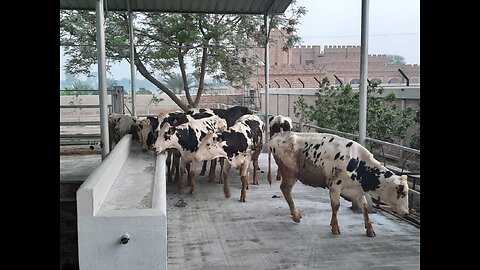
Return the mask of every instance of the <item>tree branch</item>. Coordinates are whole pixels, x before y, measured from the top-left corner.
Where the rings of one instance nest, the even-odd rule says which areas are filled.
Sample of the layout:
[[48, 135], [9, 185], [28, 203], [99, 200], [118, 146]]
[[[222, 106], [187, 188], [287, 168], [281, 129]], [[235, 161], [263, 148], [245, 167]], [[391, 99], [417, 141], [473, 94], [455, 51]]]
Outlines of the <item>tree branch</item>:
[[139, 58], [138, 54], [135, 48], [134, 46], [134, 48], [135, 64], [139, 72], [148, 80], [169, 96], [180, 108], [186, 112], [190, 109], [185, 105], [171, 90], [156, 79], [150, 74], [144, 65]]

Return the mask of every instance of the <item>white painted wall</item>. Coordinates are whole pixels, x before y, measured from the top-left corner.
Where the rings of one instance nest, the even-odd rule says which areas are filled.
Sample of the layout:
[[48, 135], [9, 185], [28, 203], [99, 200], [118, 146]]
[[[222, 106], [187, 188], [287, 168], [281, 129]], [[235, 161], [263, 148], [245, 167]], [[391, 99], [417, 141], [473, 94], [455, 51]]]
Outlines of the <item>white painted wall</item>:
[[[98, 168], [94, 170], [77, 191], [78, 238], [79, 260], [80, 269], [105, 270], [124, 270], [137, 269], [141, 270], [154, 269], [166, 269], [167, 255], [167, 239], [166, 233], [167, 229], [166, 208], [165, 155], [160, 155], [156, 157], [154, 182], [150, 190], [144, 190], [145, 193], [152, 193], [152, 202], [151, 207], [140, 209], [136, 208], [128, 209], [102, 208], [102, 204], [105, 200], [131, 150], [131, 135], [126, 135], [106, 158]], [[128, 234], [130, 240], [125, 244], [120, 243], [120, 239], [123, 234]], [[119, 193], [114, 196], [128, 196], [128, 194]]]

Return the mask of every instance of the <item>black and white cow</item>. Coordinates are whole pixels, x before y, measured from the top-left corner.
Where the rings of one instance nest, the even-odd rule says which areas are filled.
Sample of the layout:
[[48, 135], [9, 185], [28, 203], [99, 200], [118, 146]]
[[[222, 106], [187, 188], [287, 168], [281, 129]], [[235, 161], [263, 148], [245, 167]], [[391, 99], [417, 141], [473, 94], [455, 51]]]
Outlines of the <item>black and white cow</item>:
[[[274, 117], [273, 116], [269, 118], [269, 134], [270, 138], [277, 133], [287, 131], [292, 131], [293, 127], [293, 123], [291, 118], [289, 117], [284, 116], [280, 115], [278, 115]], [[281, 174], [279, 170], [277, 170], [276, 180], [279, 181], [281, 180]], [[271, 161], [271, 154], [269, 151], [268, 161], [270, 167]], [[271, 169], [269, 169], [269, 173], [271, 173]], [[271, 176], [267, 176], [270, 178], [271, 180]]]
[[[213, 116], [215, 113], [211, 109], [195, 108], [190, 110], [186, 113], [182, 111], [176, 111], [165, 113], [160, 113], [158, 116], [159, 125], [155, 133], [155, 141], [156, 141], [158, 130], [163, 127], [164, 123], [168, 123], [172, 126], [177, 126], [188, 122], [187, 114], [195, 119], [199, 119]], [[181, 154], [176, 148], [170, 148], [166, 149], [167, 155], [166, 161], [167, 177], [167, 182], [177, 182], [179, 186], [179, 189], [183, 188], [183, 182], [181, 179], [179, 182], [180, 176], [180, 164]], [[213, 181], [215, 177], [215, 167], [212, 174], [212, 169], [209, 175], [209, 181]], [[183, 164], [182, 169], [186, 169], [185, 168], [187, 164]], [[174, 173], [175, 175], [174, 179], [172, 179]], [[187, 172], [190, 173], [190, 170]]]
[[[243, 115], [252, 114], [252, 111], [248, 108], [244, 106], [234, 106], [227, 109], [211, 109], [213, 113], [224, 119], [227, 123], [228, 128], [234, 125], [237, 120]], [[212, 159], [209, 174], [209, 183], [215, 179], [215, 174], [216, 164], [217, 159]], [[201, 171], [199, 175], [205, 175], [207, 161], [204, 161]], [[222, 174], [224, 163], [224, 158], [219, 158], [221, 168], [220, 175]], [[218, 183], [223, 183], [221, 176]]]
[[384, 202], [391, 206], [400, 216], [408, 215], [408, 192], [407, 175], [398, 176], [394, 174], [374, 158], [368, 150], [357, 142], [331, 134], [323, 133], [300, 133], [288, 131], [275, 134], [268, 143], [269, 148], [273, 155], [283, 178], [280, 187], [283, 194], [289, 206], [293, 220], [298, 223], [302, 216], [295, 206], [291, 193], [293, 186], [298, 179], [304, 184], [315, 187], [329, 188], [332, 211], [331, 226], [332, 233], [336, 235], [340, 234], [337, 218], [337, 214], [340, 204], [340, 196], [349, 201], [356, 201], [362, 208], [367, 236], [371, 237], [376, 236], [368, 216], [367, 205], [365, 194], [369, 193], [379, 197]]
[[140, 145], [142, 147], [142, 151], [146, 151], [150, 149], [153, 145], [156, 139], [154, 131], [156, 130], [159, 124], [158, 121], [158, 117], [148, 116], [147, 118], [137, 122], [131, 126], [132, 140], [137, 141]]
[[221, 157], [225, 157], [227, 161], [224, 166], [221, 176], [224, 184], [224, 193], [227, 198], [231, 197], [227, 182], [229, 170], [232, 166], [240, 170], [242, 186], [240, 202], [246, 202], [246, 189], [248, 189], [249, 173], [249, 165], [250, 161], [254, 161], [254, 169], [253, 184], [258, 184], [257, 175], [258, 161], [258, 157], [261, 152], [263, 145], [263, 140], [264, 124], [258, 116], [254, 115], [244, 115], [239, 118], [234, 125], [227, 130], [219, 133], [209, 132], [202, 141], [197, 151], [196, 160], [206, 160]]
[[157, 139], [154, 145], [155, 150], [157, 154], [167, 149], [174, 148], [180, 152], [182, 161], [181, 164], [179, 184], [179, 189], [183, 188], [183, 180], [182, 182], [185, 167], [189, 167], [188, 181], [190, 185], [190, 194], [196, 194], [194, 177], [195, 175], [196, 163], [191, 162], [194, 161], [197, 154], [198, 146], [208, 132], [217, 132], [226, 130], [226, 121], [216, 115], [208, 117], [195, 119], [195, 115], [186, 114], [185, 116], [187, 120], [186, 122], [176, 126], [172, 126], [166, 121], [162, 127], [159, 127], [157, 135]]

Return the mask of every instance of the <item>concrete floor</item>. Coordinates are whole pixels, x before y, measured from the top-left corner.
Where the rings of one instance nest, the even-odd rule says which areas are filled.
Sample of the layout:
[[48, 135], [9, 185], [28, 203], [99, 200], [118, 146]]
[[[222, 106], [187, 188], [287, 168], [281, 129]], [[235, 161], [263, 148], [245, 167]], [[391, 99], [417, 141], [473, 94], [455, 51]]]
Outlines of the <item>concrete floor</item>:
[[[197, 195], [189, 195], [187, 186], [179, 193], [176, 184], [167, 183], [167, 211], [168, 269], [327, 269], [420, 269], [420, 229], [383, 212], [378, 212], [370, 215], [377, 236], [373, 238], [366, 237], [362, 215], [353, 213], [349, 208], [352, 204], [342, 199], [338, 217], [341, 235], [335, 236], [330, 231], [331, 208], [327, 189], [309, 187], [298, 182], [293, 189], [293, 197], [297, 207], [304, 217], [298, 225], [291, 218], [288, 206], [280, 190], [280, 181], [274, 181], [271, 187], [266, 180], [268, 159], [266, 154], [260, 154], [260, 167], [264, 172], [260, 173], [259, 186], [250, 185], [246, 203], [239, 203], [241, 184], [238, 172], [232, 168], [229, 177], [231, 197], [226, 200], [221, 184], [208, 182], [208, 176], [197, 176], [196, 181]], [[61, 180], [86, 178], [100, 160], [99, 155], [78, 157], [61, 156]], [[276, 174], [276, 165], [272, 158], [273, 178]], [[202, 167], [197, 165], [197, 175]], [[219, 170], [217, 165], [217, 178]]]
[[[196, 180], [197, 194], [192, 196], [188, 192], [188, 187], [179, 192], [175, 184], [167, 184], [168, 249], [168, 269], [361, 269], [420, 269], [420, 229], [385, 213], [378, 212], [370, 215], [376, 234], [374, 238], [366, 237], [362, 214], [355, 214], [348, 208], [352, 204], [342, 199], [338, 217], [341, 235], [335, 237], [330, 230], [331, 207], [327, 189], [309, 187], [297, 182], [292, 191], [294, 201], [303, 217], [300, 223], [295, 223], [291, 218], [288, 206], [279, 187], [281, 181], [274, 181], [270, 187], [266, 179], [268, 164], [267, 154], [260, 154], [260, 168], [265, 172], [260, 174], [259, 186], [250, 185], [246, 203], [239, 203], [241, 185], [240, 178], [236, 170], [230, 170], [229, 182], [231, 197], [226, 200], [221, 184], [208, 182], [207, 176], [198, 176]], [[276, 165], [272, 158], [273, 178], [276, 174]], [[197, 165], [198, 173], [201, 167]]]

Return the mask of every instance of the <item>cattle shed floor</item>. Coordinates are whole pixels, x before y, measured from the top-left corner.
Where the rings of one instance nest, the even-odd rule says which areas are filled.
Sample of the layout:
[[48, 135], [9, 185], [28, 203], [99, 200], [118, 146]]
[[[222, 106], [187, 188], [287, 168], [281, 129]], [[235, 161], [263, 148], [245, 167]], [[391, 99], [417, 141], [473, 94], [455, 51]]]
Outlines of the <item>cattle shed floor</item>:
[[[351, 203], [342, 199], [338, 217], [341, 235], [333, 235], [330, 230], [331, 208], [327, 189], [309, 187], [297, 182], [292, 191], [294, 201], [303, 218], [299, 224], [292, 220], [288, 206], [280, 189], [280, 181], [275, 180], [277, 168], [272, 156], [272, 186], [267, 183], [268, 157], [267, 153], [261, 153], [259, 162], [262, 172], [259, 173], [259, 185], [249, 185], [245, 204], [239, 202], [241, 186], [240, 177], [237, 170], [231, 168], [228, 181], [232, 197], [226, 199], [223, 193], [223, 185], [208, 181], [208, 176], [197, 176], [196, 181], [197, 194], [193, 195], [189, 194], [189, 186], [179, 192], [176, 184], [167, 183], [167, 264], [169, 270], [204, 269], [420, 269], [420, 229], [387, 213], [378, 211], [369, 215], [377, 237], [366, 237], [362, 214], [356, 214], [350, 209]], [[77, 166], [66, 166], [72, 169], [86, 170], [89, 166], [79, 166], [80, 162], [98, 165], [98, 156], [90, 158], [76, 159]], [[64, 176], [83, 173], [79, 172], [70, 174], [65, 166], [61, 171]], [[197, 165], [197, 175], [200, 171], [202, 165]], [[61, 161], [61, 167], [70, 163]], [[217, 166], [217, 179], [219, 174], [219, 166]]]

